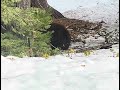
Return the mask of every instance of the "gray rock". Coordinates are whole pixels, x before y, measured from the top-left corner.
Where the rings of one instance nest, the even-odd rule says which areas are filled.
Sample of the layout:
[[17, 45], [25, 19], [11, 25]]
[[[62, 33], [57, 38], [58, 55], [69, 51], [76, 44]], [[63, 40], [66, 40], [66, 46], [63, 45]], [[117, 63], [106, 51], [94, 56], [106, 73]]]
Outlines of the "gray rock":
[[101, 36], [97, 38], [90, 36], [89, 38], [85, 39], [85, 46], [89, 48], [91, 47], [95, 47], [104, 45], [105, 43], [105, 38], [101, 37]]

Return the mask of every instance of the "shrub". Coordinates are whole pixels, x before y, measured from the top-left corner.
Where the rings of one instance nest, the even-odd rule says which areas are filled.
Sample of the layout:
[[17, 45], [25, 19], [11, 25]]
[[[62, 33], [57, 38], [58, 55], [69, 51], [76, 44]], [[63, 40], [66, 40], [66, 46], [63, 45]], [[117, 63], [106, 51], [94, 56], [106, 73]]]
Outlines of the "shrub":
[[[32, 7], [25, 9], [21, 9], [17, 7], [13, 7], [14, 0], [2, 0], [1, 10], [2, 10], [1, 16], [2, 20], [3, 21], [5, 25], [10, 25], [10, 29], [11, 27], [12, 31], [7, 30], [7, 32], [3, 33], [1, 33], [1, 46], [2, 50], [1, 54], [5, 56], [8, 55], [14, 55], [22, 57], [23, 55], [34, 56], [41, 56], [45, 53], [47, 53], [51, 55], [57, 53], [56, 51], [55, 53], [53, 49], [52, 51], [50, 44], [51, 32], [47, 32], [46, 31], [50, 26], [52, 19], [49, 12], [46, 12], [45, 10], [37, 8], [32, 8]], [[46, 32], [46, 33], [43, 34], [43, 32]]]

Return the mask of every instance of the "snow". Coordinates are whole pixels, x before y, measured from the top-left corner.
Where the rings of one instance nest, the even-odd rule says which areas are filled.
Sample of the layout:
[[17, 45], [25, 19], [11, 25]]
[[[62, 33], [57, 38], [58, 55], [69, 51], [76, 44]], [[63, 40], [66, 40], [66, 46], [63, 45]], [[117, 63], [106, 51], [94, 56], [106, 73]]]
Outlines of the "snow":
[[[104, 22], [110, 25], [113, 24], [117, 25], [117, 26], [118, 28], [119, 13], [119, 0], [104, 0], [107, 2], [102, 2], [99, 0], [94, 0], [90, 3], [88, 2], [85, 3], [87, 4], [83, 6], [83, 4], [81, 7], [81, 5], [78, 7], [76, 9], [64, 12], [63, 15], [69, 18], [73, 18], [83, 20], [88, 20], [94, 22], [99, 22], [103, 20], [104, 21], [106, 21]], [[96, 5], [90, 6], [92, 2], [93, 3], [97, 4]], [[79, 0], [82, 1], [84, 0]], [[116, 23], [117, 21], [117, 24]]]
[[[65, 12], [69, 10], [74, 10], [78, 8], [78, 7], [87, 8], [91, 8], [97, 6], [99, 4], [109, 4], [109, 6], [112, 6], [110, 5], [115, 6], [111, 4], [116, 3], [118, 5], [119, 1], [117, 0], [47, 0], [48, 4], [62, 13]], [[118, 6], [116, 7], [118, 8]]]
[[47, 59], [40, 57], [34, 57], [18, 58], [15, 60], [6, 59], [6, 57], [1, 56], [1, 89], [4, 90], [27, 90], [25, 89], [32, 90], [118, 90], [119, 88], [119, 57], [116, 57], [116, 55], [119, 51], [119, 47], [120, 46], [116, 45], [112, 47], [114, 48], [109, 49], [105, 49], [97, 50], [93, 51], [89, 56], [85, 56], [84, 53], [79, 53], [71, 54], [70, 58], [67, 54], [52, 56]]

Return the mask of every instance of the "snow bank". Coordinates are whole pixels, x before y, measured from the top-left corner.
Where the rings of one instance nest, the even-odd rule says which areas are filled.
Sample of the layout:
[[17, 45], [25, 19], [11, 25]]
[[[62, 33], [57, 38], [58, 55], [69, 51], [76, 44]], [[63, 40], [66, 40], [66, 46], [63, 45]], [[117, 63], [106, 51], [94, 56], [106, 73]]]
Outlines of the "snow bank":
[[117, 46], [113, 46], [112, 50], [110, 49], [105, 49], [93, 51], [90, 56], [85, 56], [84, 53], [71, 54], [71, 59], [70, 56], [69, 58], [67, 54], [61, 55], [52, 56], [47, 59], [39, 57], [24, 58], [20, 58], [13, 61], [9, 60], [3, 60], [3, 56], [1, 62], [2, 67], [1, 76], [2, 74], [1, 80], [2, 84], [2, 90], [27, 90], [25, 89], [32, 90], [81, 90], [118, 90], [119, 88], [119, 74], [118, 76], [119, 70], [119, 59], [120, 58], [116, 57], [116, 53], [118, 53], [119, 47], [118, 49], [118, 44]]
[[15, 60], [19, 58], [20, 57], [12, 56], [7, 56], [6, 58], [11, 60]]
[[[100, 0], [97, 0], [92, 2], [96, 4], [92, 6], [91, 7], [91, 3], [90, 5], [89, 2], [90, 1], [86, 2], [86, 5], [80, 5], [77, 9], [73, 10], [70, 10], [63, 13], [63, 15], [67, 17], [72, 18], [83, 20], [88, 20], [94, 22], [99, 22], [103, 20], [104, 21], [109, 24], [120, 23], [118, 22], [119, 18], [119, 0], [105, 0], [105, 2], [101, 2]], [[83, 1], [81, 0], [81, 4]]]

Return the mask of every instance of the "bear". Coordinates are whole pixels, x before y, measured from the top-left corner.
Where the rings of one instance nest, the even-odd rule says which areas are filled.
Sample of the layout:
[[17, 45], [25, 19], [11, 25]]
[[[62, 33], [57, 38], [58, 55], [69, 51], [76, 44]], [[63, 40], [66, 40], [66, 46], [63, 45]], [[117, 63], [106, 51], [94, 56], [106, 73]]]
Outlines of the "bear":
[[52, 31], [51, 44], [52, 44], [51, 47], [53, 49], [58, 48], [62, 50], [67, 50], [69, 47], [71, 42], [71, 38], [69, 33], [65, 27], [62, 25], [54, 22], [52, 23], [51, 24], [51, 25], [49, 29], [48, 30], [48, 31]]

